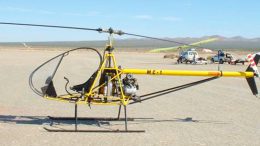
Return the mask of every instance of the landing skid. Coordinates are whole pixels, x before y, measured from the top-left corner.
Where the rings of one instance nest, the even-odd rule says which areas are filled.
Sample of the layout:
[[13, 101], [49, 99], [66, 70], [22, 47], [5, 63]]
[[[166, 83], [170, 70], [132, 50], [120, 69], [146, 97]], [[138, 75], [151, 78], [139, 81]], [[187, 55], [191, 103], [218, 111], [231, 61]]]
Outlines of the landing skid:
[[52, 129], [44, 127], [45, 130], [49, 132], [81, 132], [96, 133], [141, 133], [146, 131], [144, 130], [118, 130], [120, 129], [114, 130], [73, 130], [57, 129]]
[[[94, 133], [92, 132], [109, 133], [138, 133], [145, 132], [145, 130], [128, 130], [127, 127], [127, 121], [133, 121], [136, 119], [152, 119], [150, 118], [127, 118], [126, 111], [126, 106], [124, 106], [124, 110], [125, 116], [124, 118], [120, 118], [121, 106], [120, 104], [119, 109], [118, 116], [117, 118], [109, 117], [77, 117], [77, 104], [75, 104], [75, 117], [50, 117], [52, 116], [47, 117], [51, 120], [50, 126], [52, 126], [54, 120], [59, 121], [68, 121], [75, 120], [75, 127], [73, 130], [61, 129], [56, 129], [44, 127], [45, 130], [49, 132], [87, 132]], [[78, 127], [78, 120], [85, 120], [92, 121], [90, 120], [99, 121], [125, 121], [125, 129], [123, 130], [116, 129], [114, 130], [79, 130]]]

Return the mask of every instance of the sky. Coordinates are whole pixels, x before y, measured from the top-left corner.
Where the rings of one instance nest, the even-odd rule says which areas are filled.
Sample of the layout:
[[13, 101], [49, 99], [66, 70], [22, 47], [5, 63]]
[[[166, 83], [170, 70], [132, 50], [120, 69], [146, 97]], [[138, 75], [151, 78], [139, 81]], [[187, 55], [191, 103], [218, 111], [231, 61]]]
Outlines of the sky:
[[[0, 0], [0, 22], [11, 22], [54, 25], [71, 26], [93, 28], [107, 28], [111, 27], [125, 32], [156, 37], [199, 37], [211, 35], [219, 35], [227, 37], [240, 36], [250, 38], [260, 37], [260, 1], [256, 0], [108, 0], [110, 1], [102, 0], [48, 0]], [[94, 32], [75, 30], [30, 27], [14, 26], [0, 25], [0, 42], [40, 41], [71, 41], [94, 40], [103, 40], [107, 38], [107, 35]], [[130, 38], [125, 35], [118, 38]]]

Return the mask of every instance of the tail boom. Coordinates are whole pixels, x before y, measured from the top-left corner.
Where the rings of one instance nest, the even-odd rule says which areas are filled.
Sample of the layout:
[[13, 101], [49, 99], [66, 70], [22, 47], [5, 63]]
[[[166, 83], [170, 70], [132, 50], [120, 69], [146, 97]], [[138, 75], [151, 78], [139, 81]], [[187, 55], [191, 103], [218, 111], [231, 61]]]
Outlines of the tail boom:
[[219, 77], [223, 76], [224, 77], [245, 77], [247, 78], [254, 77], [254, 72], [249, 71], [245, 72], [240, 72], [222, 71], [200, 71], [182, 70], [165, 70], [147, 69], [124, 69], [120, 71], [124, 74], [138, 74], [155, 75], [161, 75], [178, 76], [204, 76]]

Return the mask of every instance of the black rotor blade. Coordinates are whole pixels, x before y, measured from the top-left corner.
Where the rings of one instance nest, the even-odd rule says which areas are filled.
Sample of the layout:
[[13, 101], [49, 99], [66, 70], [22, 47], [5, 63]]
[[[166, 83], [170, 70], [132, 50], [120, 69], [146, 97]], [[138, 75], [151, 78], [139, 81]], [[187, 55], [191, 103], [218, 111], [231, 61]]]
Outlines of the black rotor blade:
[[49, 25], [44, 25], [34, 24], [18, 23], [14, 23], [0, 22], [0, 24], [10, 25], [14, 25], [27, 26], [43, 27], [56, 28], [71, 29], [85, 30], [92, 31], [102, 31], [102, 30], [101, 28], [95, 29], [91, 28], [75, 27], [65, 26]]
[[187, 43], [184, 43], [167, 39], [164, 39], [153, 37], [142, 35], [130, 33], [128, 33], [118, 30], [120, 31], [116, 31], [111, 28], [110, 28], [107, 30], [105, 30], [101, 28], [94, 29], [92, 28], [76, 27], [66, 26], [50, 25], [33, 24], [21, 23], [16, 23], [4, 22], [0, 22], [0, 24], [7, 25], [14, 25], [25, 26], [42, 27], [54, 28], [71, 29], [84, 30], [91, 31], [95, 31], [108, 33], [112, 34], [112, 33], [120, 35], [125, 35], [138, 37], [151, 39], [156, 40], [162, 41], [169, 42], [182, 45], [186, 45], [191, 47], [200, 48], [204, 48], [201, 46], [191, 45]]

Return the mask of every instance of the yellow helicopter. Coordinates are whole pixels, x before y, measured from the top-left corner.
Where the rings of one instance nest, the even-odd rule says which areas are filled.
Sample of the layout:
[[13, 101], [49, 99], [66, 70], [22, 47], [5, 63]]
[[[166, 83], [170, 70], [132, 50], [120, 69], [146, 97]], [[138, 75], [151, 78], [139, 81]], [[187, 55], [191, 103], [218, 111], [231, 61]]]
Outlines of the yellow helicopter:
[[[151, 93], [146, 95], [156, 95], [165, 94], [182, 89], [210, 81], [222, 77], [245, 77], [254, 96], [258, 94], [258, 92], [254, 77], [260, 77], [256, 66], [260, 58], [259, 54], [251, 55], [251, 59], [250, 64], [245, 72], [229, 71], [202, 71], [180, 70], [140, 69], [132, 68], [124, 68], [118, 65], [114, 54], [113, 39], [113, 35], [127, 35], [165, 41], [182, 44], [174, 41], [124, 32], [111, 29], [102, 29], [100, 28], [96, 29], [76, 27], [46, 25], [13, 23], [0, 22], [0, 24], [43, 27], [86, 30], [109, 34], [109, 39], [104, 51], [103, 55], [96, 49], [87, 47], [83, 47], [70, 50], [58, 55], [43, 63], [32, 72], [29, 78], [29, 84], [31, 89], [40, 96], [47, 99], [66, 102], [75, 104], [75, 117], [48, 117], [52, 120], [75, 120], [75, 129], [71, 130], [44, 128], [50, 132], [146, 132], [143, 130], [129, 130], [127, 127], [127, 121], [132, 119], [127, 118], [127, 106], [157, 97], [158, 96], [143, 97], [145, 96], [140, 97], [136, 93], [139, 87], [137, 79], [133, 77], [134, 74], [153, 75], [183, 76], [208, 76], [209, 78], [179, 86]], [[67, 94], [62, 95], [58, 95], [56, 91], [55, 84], [53, 80], [60, 65], [63, 60], [69, 53], [78, 50], [87, 50], [94, 51], [98, 55], [100, 63], [97, 69], [86, 82], [68, 88], [69, 79], [65, 77], [64, 78], [67, 82], [65, 86]], [[114, 118], [96, 118], [94, 119], [113, 120], [124, 120], [125, 126], [123, 130], [81, 130], [77, 128], [78, 120], [92, 120], [95, 118], [78, 118], [77, 113], [77, 107], [79, 104], [94, 105], [110, 105], [119, 106], [118, 117]], [[34, 86], [34, 76], [41, 68], [54, 60], [58, 60], [53, 72], [48, 76], [45, 82], [45, 85], [42, 85], [40, 89]], [[120, 118], [120, 114], [122, 105], [124, 109], [124, 118]], [[190, 44], [183, 44], [187, 46]], [[123, 77], [124, 73], [126, 77]]]

